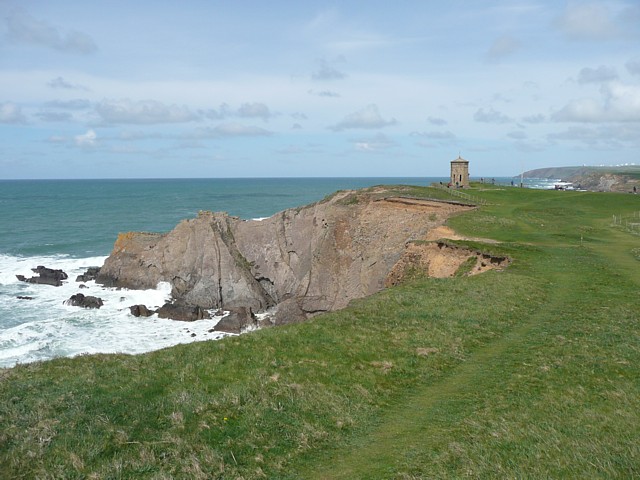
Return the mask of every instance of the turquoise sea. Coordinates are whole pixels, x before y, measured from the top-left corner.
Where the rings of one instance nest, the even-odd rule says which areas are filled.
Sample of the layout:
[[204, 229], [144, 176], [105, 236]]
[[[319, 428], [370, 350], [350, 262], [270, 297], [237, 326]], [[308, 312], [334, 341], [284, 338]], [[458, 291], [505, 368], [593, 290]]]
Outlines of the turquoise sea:
[[[449, 179], [437, 177], [424, 178], [302, 178], [232, 179], [43, 180], [0, 181], [0, 367], [64, 356], [102, 352], [140, 353], [180, 343], [220, 338], [209, 331], [217, 319], [186, 323], [155, 318], [140, 319], [130, 316], [128, 306], [141, 303], [151, 307], [160, 306], [169, 298], [170, 286], [162, 284], [152, 291], [135, 291], [107, 289], [88, 281], [82, 291], [75, 278], [91, 266], [101, 266], [110, 251], [119, 232], [134, 231], [168, 232], [182, 219], [195, 217], [200, 210], [224, 211], [244, 219], [268, 217], [280, 211], [318, 201], [337, 190], [361, 188], [381, 184], [427, 185]], [[40, 265], [63, 270], [70, 276], [62, 287], [28, 284], [17, 280], [16, 275], [33, 276], [31, 269]], [[106, 302], [98, 311], [64, 305], [64, 300], [79, 292], [100, 297]], [[496, 182], [510, 184], [511, 178], [499, 178]]]

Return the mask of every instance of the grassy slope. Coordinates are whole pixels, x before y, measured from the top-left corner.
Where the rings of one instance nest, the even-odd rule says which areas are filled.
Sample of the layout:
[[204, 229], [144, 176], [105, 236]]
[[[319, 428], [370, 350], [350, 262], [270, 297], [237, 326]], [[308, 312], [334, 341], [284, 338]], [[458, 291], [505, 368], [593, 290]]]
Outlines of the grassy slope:
[[[639, 286], [638, 237], [609, 227], [611, 215], [640, 210], [638, 197], [629, 195], [489, 189], [474, 193], [487, 199], [492, 205], [449, 221], [461, 233], [498, 239], [507, 243], [485, 246], [515, 259], [507, 271], [453, 279], [420, 279], [357, 302], [345, 310], [304, 323], [219, 341], [180, 346], [141, 356], [91, 356], [20, 366], [0, 373], [0, 478], [462, 478], [466, 477], [571, 478], [628, 478], [640, 475], [640, 347], [637, 296]], [[413, 194], [430, 195], [426, 190], [416, 189]]]

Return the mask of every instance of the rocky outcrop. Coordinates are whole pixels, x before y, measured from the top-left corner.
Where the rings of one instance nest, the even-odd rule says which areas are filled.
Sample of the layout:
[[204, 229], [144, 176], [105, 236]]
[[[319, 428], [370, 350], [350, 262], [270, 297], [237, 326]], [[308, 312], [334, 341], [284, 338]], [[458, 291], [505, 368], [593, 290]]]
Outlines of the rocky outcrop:
[[228, 314], [221, 318], [214, 328], [214, 331], [239, 334], [248, 329], [257, 327], [258, 323], [256, 318], [251, 309], [246, 307], [238, 307], [230, 310]]
[[94, 296], [86, 296], [81, 293], [77, 293], [79, 294], [72, 295], [68, 300], [64, 302], [67, 305], [80, 307], [90, 309], [99, 309], [104, 304], [102, 299]]
[[91, 281], [96, 279], [100, 271], [100, 267], [89, 267], [85, 272], [85, 273], [77, 276], [76, 278], [76, 282], [86, 282]]
[[126, 233], [119, 236], [96, 281], [109, 286], [144, 289], [153, 288], [162, 281], [171, 283], [173, 299], [184, 305], [197, 305], [204, 309], [245, 307], [254, 312], [264, 311], [276, 305], [282, 306], [278, 322], [287, 323], [321, 312], [343, 308], [353, 299], [367, 296], [384, 288], [386, 276], [402, 255], [407, 242], [423, 238], [430, 229], [442, 224], [449, 216], [473, 207], [444, 202], [389, 196], [383, 188], [364, 191], [342, 191], [321, 202], [301, 208], [287, 210], [262, 221], [244, 221], [223, 213], [200, 212], [197, 218], [183, 221], [168, 234]]
[[182, 321], [193, 321], [212, 318], [206, 309], [201, 307], [172, 303], [166, 303], [155, 312], [158, 316], [160, 318], [170, 319]]
[[68, 279], [68, 275], [64, 271], [57, 269], [53, 269], [42, 266], [38, 266], [31, 270], [39, 275], [27, 279], [24, 275], [16, 275], [16, 278], [21, 281], [34, 284], [41, 284], [55, 286], [62, 286], [63, 282], [61, 281]]

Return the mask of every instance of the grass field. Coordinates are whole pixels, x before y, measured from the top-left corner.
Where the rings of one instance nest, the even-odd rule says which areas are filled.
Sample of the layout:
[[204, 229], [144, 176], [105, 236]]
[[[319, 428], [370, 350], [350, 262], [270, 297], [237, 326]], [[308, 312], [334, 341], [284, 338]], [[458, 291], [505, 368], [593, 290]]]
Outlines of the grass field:
[[[640, 197], [634, 195], [504, 189], [476, 185], [473, 194], [486, 200], [486, 207], [451, 219], [449, 225], [463, 235], [499, 240], [499, 244], [471, 244], [513, 259], [506, 271], [446, 279], [419, 278], [354, 303], [349, 308], [300, 324], [259, 331], [244, 336], [174, 347], [140, 356], [102, 355], [63, 359], [0, 370], [0, 478], [142, 478], [317, 479], [538, 478], [640, 478], [640, 237], [611, 225], [612, 214], [630, 216], [640, 211]], [[431, 189], [415, 187], [410, 195], [433, 197]]]

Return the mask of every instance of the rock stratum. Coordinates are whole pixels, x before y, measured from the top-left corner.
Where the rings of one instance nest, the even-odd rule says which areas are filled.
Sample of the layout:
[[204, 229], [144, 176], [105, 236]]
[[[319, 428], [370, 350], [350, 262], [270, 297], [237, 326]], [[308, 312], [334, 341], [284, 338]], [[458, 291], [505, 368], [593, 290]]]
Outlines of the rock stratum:
[[[386, 195], [387, 191], [382, 187], [361, 191], [342, 191], [320, 202], [300, 208], [286, 210], [266, 219], [247, 221], [224, 213], [200, 212], [196, 218], [183, 221], [167, 234], [133, 232], [120, 234], [111, 253], [98, 274], [97, 282], [109, 286], [139, 289], [155, 288], [160, 281], [171, 283], [173, 300], [180, 304], [212, 309], [247, 308], [254, 312], [273, 311], [275, 324], [302, 320], [313, 314], [344, 308], [352, 299], [368, 296], [383, 289], [393, 268], [403, 257], [412, 241], [425, 239], [428, 232], [443, 224], [450, 216], [474, 208], [467, 205]], [[394, 272], [394, 278], [398, 277], [398, 267]]]

